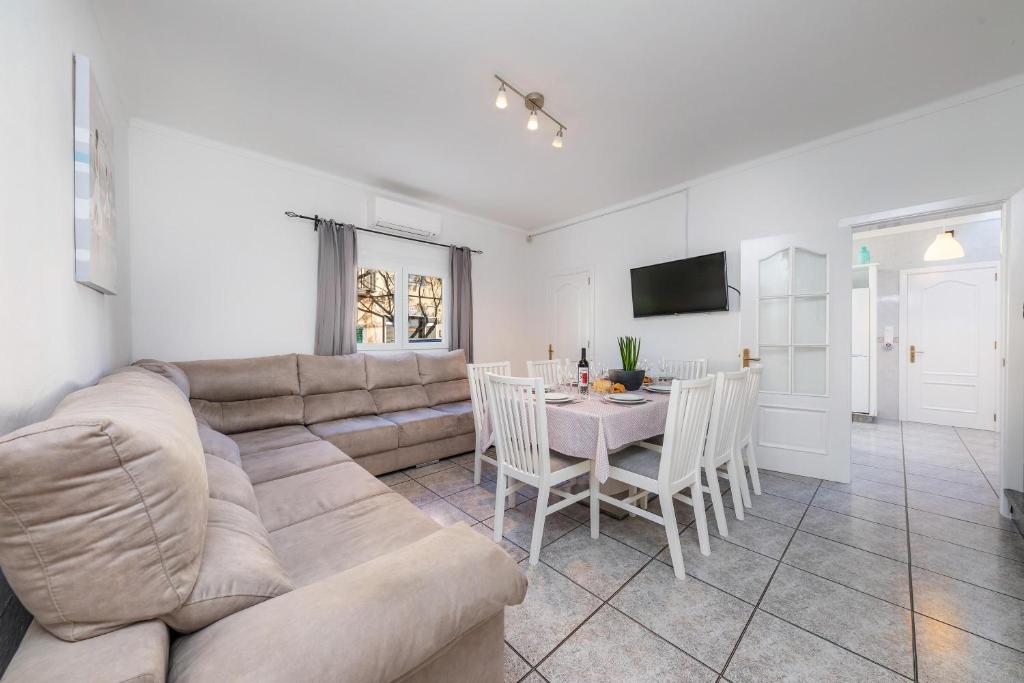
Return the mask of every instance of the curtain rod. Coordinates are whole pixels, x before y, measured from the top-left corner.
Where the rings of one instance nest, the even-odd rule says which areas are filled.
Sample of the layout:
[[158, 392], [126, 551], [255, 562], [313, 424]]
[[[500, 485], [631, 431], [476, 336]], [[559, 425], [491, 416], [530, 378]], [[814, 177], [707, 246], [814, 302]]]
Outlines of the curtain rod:
[[[457, 245], [443, 244], [413, 237], [390, 233], [357, 226], [352, 226], [357, 230], [379, 235], [415, 242], [440, 247], [449, 248]], [[292, 218], [297, 218], [314, 221], [314, 230], [317, 229], [316, 225], [321, 221], [325, 221], [330, 219], [323, 219], [318, 216], [309, 216], [303, 215], [290, 211], [286, 211], [285, 215]], [[470, 249], [471, 253], [483, 255], [482, 251], [474, 249]]]

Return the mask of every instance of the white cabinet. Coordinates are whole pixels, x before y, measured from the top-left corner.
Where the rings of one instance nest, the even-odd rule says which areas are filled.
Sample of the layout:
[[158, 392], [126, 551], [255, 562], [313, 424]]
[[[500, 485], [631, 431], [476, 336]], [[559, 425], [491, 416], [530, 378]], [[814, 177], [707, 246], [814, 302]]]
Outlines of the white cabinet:
[[877, 416], [877, 268], [874, 263], [854, 266], [851, 299], [851, 389], [852, 412], [873, 417]]

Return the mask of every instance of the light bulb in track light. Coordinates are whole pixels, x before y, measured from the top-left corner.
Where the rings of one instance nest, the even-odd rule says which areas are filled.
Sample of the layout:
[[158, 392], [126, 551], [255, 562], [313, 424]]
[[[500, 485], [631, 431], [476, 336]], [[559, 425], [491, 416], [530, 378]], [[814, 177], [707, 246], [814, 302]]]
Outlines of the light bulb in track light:
[[528, 120], [527, 125], [527, 129], [531, 131], [537, 130], [539, 126], [539, 123], [536, 111], [531, 111]]
[[508, 102], [507, 95], [504, 84], [502, 83], [497, 94], [495, 102], [495, 106], [499, 109], [504, 109], [508, 106]]

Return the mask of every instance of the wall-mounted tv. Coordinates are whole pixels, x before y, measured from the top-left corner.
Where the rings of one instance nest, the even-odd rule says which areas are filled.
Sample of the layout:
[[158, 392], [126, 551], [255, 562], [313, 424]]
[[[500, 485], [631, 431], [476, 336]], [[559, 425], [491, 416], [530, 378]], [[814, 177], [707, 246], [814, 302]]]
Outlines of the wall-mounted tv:
[[640, 317], [729, 310], [726, 252], [719, 252], [695, 257], [631, 269], [632, 300], [634, 317]]

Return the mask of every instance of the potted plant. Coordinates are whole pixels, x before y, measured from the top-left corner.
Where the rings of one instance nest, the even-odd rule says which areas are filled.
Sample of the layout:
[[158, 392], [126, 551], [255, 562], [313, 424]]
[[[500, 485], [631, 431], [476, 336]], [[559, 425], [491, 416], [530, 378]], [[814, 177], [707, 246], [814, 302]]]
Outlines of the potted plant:
[[629, 336], [618, 338], [618, 345], [622, 365], [622, 369], [613, 369], [609, 371], [609, 379], [614, 383], [622, 383], [628, 391], [635, 391], [641, 387], [646, 373], [642, 370], [637, 370], [636, 366], [639, 357], [640, 339]]

